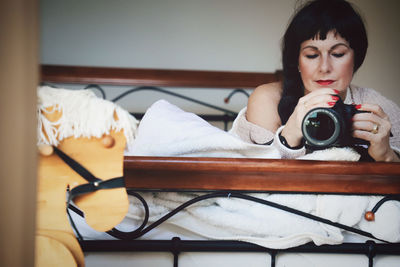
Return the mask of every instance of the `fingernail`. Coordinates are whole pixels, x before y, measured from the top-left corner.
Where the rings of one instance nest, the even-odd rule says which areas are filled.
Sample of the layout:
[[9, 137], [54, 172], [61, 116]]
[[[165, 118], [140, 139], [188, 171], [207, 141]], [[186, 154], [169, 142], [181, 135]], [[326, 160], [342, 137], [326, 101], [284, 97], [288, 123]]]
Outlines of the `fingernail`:
[[334, 106], [336, 102], [328, 102], [329, 107], [330, 106]]
[[361, 108], [361, 104], [356, 105], [355, 107], [357, 110]]
[[336, 89], [334, 89], [335, 94], [339, 94], [339, 91]]
[[337, 100], [340, 98], [337, 96], [332, 96], [332, 100], [338, 101]]

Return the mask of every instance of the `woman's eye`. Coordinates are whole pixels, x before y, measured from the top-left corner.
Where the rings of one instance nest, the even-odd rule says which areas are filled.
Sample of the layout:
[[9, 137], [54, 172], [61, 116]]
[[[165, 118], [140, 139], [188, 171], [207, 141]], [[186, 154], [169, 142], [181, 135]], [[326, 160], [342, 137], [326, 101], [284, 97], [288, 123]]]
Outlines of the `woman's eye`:
[[319, 55], [315, 54], [310, 54], [312, 55], [307, 55], [305, 56], [309, 59], [313, 59], [317, 57]]
[[339, 58], [345, 55], [343, 54], [345, 53], [333, 53], [332, 55], [337, 58]]

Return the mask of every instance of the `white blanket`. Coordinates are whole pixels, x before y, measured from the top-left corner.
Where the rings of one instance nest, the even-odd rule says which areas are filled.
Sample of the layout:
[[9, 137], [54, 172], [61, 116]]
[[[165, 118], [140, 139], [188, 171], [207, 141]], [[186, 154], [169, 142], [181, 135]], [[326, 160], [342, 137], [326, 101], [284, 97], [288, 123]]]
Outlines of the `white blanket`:
[[142, 156], [195, 156], [222, 157], [251, 157], [274, 158], [279, 158], [279, 153], [274, 147], [254, 145], [246, 143], [234, 136], [216, 127], [214, 127], [198, 116], [192, 113], [186, 112], [164, 100], [159, 100], [152, 105], [146, 112], [139, 125], [133, 145], [129, 147], [125, 155]]
[[[172, 225], [211, 239], [234, 240], [246, 241], [270, 248], [281, 249], [300, 245], [313, 241], [316, 245], [329, 244], [341, 244], [344, 240], [344, 234], [341, 229], [321, 223], [271, 207], [241, 199], [228, 197], [205, 200], [188, 208], [163, 223]], [[364, 212], [371, 209], [381, 197], [357, 196], [313, 195], [289, 194], [266, 194], [259, 193], [250, 195], [287, 206], [318, 216], [372, 233], [375, 237], [392, 242], [400, 242], [400, 205], [396, 202], [386, 202], [377, 213], [375, 222], [368, 222], [363, 218]], [[149, 205], [150, 213], [150, 222], [155, 221], [168, 212], [198, 195], [193, 193], [167, 193], [142, 193]], [[139, 202], [132, 197], [130, 210], [127, 217], [132, 220], [139, 226], [143, 217], [143, 211]]]
[[[231, 198], [220, 198], [207, 200], [194, 205], [165, 222], [208, 238], [217, 239], [242, 240], [273, 248], [286, 248], [300, 245], [312, 241], [318, 244], [337, 244], [343, 242], [343, 234], [340, 229], [317, 222], [273, 208], [244, 200]], [[183, 111], [177, 107], [165, 101], [161, 100], [153, 104], [147, 111], [139, 125], [137, 136], [126, 155], [155, 156], [199, 156], [279, 158], [279, 154], [273, 146], [254, 145], [246, 143], [230, 134], [212, 126], [194, 114]], [[394, 242], [400, 241], [400, 205], [396, 202], [388, 202], [378, 211], [375, 222], [366, 222], [362, 216], [382, 197], [357, 196], [266, 194], [255, 194], [256, 196], [340, 223], [370, 232], [378, 238]], [[167, 193], [143, 193], [150, 207], [150, 221], [154, 221], [163, 215], [196, 195], [192, 193]], [[357, 160], [359, 155], [354, 155], [354, 151], [346, 149], [333, 149], [304, 156], [305, 159]], [[130, 210], [128, 217], [140, 225], [143, 213], [140, 206], [132, 197]]]
[[[152, 105], [146, 112], [138, 127], [136, 137], [132, 145], [130, 145], [124, 155], [131, 156], [170, 156], [213, 157], [227, 157], [238, 158], [242, 157], [253, 158], [264, 158], [275, 159], [281, 157], [275, 146], [261, 145], [250, 144], [241, 140], [235, 135], [213, 126], [198, 116], [192, 113], [186, 112], [164, 100], [159, 100]], [[332, 148], [324, 151], [317, 151], [311, 154], [298, 158], [302, 159], [339, 160], [355, 161], [359, 159], [359, 155], [354, 150], [347, 148]]]

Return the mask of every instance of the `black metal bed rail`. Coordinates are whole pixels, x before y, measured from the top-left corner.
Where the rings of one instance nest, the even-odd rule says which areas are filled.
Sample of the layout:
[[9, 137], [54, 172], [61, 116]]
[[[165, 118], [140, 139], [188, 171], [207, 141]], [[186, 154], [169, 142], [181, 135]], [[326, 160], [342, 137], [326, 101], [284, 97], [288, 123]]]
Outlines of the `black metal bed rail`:
[[[197, 116], [198, 116], [205, 120], [209, 122], [222, 122], [224, 123], [233, 122], [237, 116], [238, 115], [224, 114], [220, 115], [206, 114], [197, 114]], [[140, 120], [143, 118], [144, 114], [145, 113], [139, 113], [131, 112], [130, 114], [134, 116], [136, 119]], [[225, 130], [227, 130], [226, 128], [225, 126]]]
[[[201, 114], [198, 116], [207, 121], [218, 121], [224, 123], [224, 130], [227, 131], [228, 129], [228, 123], [234, 121], [238, 114], [234, 111], [219, 107], [200, 100], [177, 93], [170, 91], [164, 89], [159, 87], [153, 86], [140, 86], [128, 89], [124, 92], [110, 100], [113, 102], [116, 102], [134, 93], [141, 91], [154, 91], [162, 94], [169, 95], [194, 103], [198, 104], [202, 106], [210, 108], [225, 113], [222, 115], [211, 115]], [[248, 93], [242, 89], [233, 89], [229, 94], [224, 100], [225, 104], [229, 102], [231, 97], [237, 93], [241, 93], [249, 97]], [[106, 96], [105, 91], [101, 86], [94, 84], [90, 84], [84, 88], [87, 89], [98, 89], [101, 93], [104, 99]], [[131, 113], [135, 118], [140, 119], [145, 115], [141, 113]]]
[[337, 245], [324, 245], [318, 246], [312, 243], [309, 243], [296, 247], [284, 249], [273, 249], [246, 242], [239, 241], [183, 240], [175, 236], [172, 240], [88, 240], [80, 241], [83, 252], [169, 252], [173, 254], [174, 258], [174, 267], [178, 267], [179, 254], [183, 252], [233, 252], [237, 253], [244, 252], [267, 253], [271, 255], [271, 267], [275, 267], [277, 254], [282, 253], [317, 253], [340, 254], [356, 254], [368, 256], [368, 266], [373, 266], [373, 260], [376, 255], [400, 255], [400, 243], [392, 244], [383, 244], [372, 241], [368, 241], [364, 243], [345, 243]]
[[[359, 254], [365, 255], [369, 258], [368, 266], [372, 267], [374, 258], [376, 254], [391, 255], [400, 255], [400, 243], [394, 243], [382, 240], [385, 243], [375, 243], [372, 239], [378, 239], [371, 234], [345, 225], [337, 223], [275, 203], [236, 192], [227, 192], [223, 191], [210, 193], [196, 197], [184, 203], [155, 222], [148, 225], [149, 209], [145, 199], [139, 194], [132, 190], [127, 190], [128, 194], [134, 196], [142, 203], [145, 213], [142, 225], [130, 232], [124, 232], [120, 231], [115, 228], [107, 232], [107, 233], [121, 240], [87, 240], [79, 239], [83, 251], [87, 252], [92, 251], [120, 251], [161, 252], [171, 252], [174, 257], [174, 267], [178, 265], [179, 253], [185, 252], [265, 252], [271, 255], [271, 267], [275, 267], [276, 257], [277, 253], [326, 253]], [[263, 204], [318, 221], [344, 229], [348, 231], [362, 235], [371, 239], [363, 243], [346, 243], [335, 245], [324, 245], [318, 246], [312, 243], [292, 248], [284, 249], [273, 249], [246, 242], [238, 241], [204, 240], [181, 240], [178, 236], [170, 240], [137, 240], [139, 238], [182, 210], [195, 203], [203, 200], [216, 197], [232, 197], [244, 199]], [[400, 201], [400, 196], [386, 196], [374, 206], [373, 212], [377, 211], [381, 205], [388, 201]], [[72, 206], [71, 209], [81, 216], [85, 216], [83, 213]], [[74, 228], [78, 234], [78, 229]]]
[[[177, 214], [177, 213], [198, 202], [208, 199], [225, 197], [230, 198], [236, 198], [250, 201], [268, 206], [287, 212], [306, 218], [339, 228], [368, 238], [388, 243], [394, 243], [376, 237], [372, 234], [363, 230], [336, 222], [305, 212], [277, 203], [234, 191], [217, 191], [198, 196], [180, 205], [151, 224], [147, 225], [149, 217], [149, 208], [145, 199], [138, 193], [132, 190], [127, 190], [128, 194], [138, 199], [143, 206], [144, 211], [144, 215], [142, 223], [138, 228], [128, 232], [118, 230], [116, 227], [106, 233], [121, 240], [131, 240], [139, 238]], [[397, 196], [387, 196], [377, 203], [371, 212], [375, 213], [381, 205], [388, 201], [400, 201], [400, 196], [396, 195]], [[83, 218], [83, 213], [72, 206], [70, 207]], [[75, 229], [75, 230], [79, 236], [79, 230]]]

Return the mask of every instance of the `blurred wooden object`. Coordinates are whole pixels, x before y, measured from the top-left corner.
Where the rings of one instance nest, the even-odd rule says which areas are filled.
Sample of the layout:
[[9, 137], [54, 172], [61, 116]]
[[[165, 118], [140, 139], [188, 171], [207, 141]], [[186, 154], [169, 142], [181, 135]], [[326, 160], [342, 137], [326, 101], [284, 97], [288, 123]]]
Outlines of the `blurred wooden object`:
[[[78, 185], [87, 183], [87, 181], [74, 171], [61, 159], [54, 153], [48, 153], [48, 149], [44, 149], [45, 153], [41, 153], [39, 160], [37, 212], [36, 266], [84, 266], [84, 257], [82, 251], [70, 225], [66, 212], [66, 195], [67, 187], [73, 188]], [[114, 145], [105, 147], [101, 138], [66, 138], [59, 143], [58, 148], [83, 166], [95, 176], [103, 180], [123, 176], [123, 153], [126, 142], [123, 132], [116, 133], [112, 131], [109, 138], [114, 139]], [[86, 222], [94, 229], [100, 231], [106, 231], [111, 229], [122, 221], [128, 210], [128, 200], [125, 188], [101, 190], [96, 192], [81, 196], [75, 199], [75, 203], [85, 214]], [[56, 111], [46, 116], [52, 121], [56, 121], [61, 114]], [[71, 255], [76, 264], [72, 264]], [[64, 261], [57, 261], [60, 257]]]
[[35, 243], [36, 249], [35, 266], [45, 267], [62, 266], [79, 266], [73, 254], [63, 243], [51, 237], [43, 236], [37, 233]]

